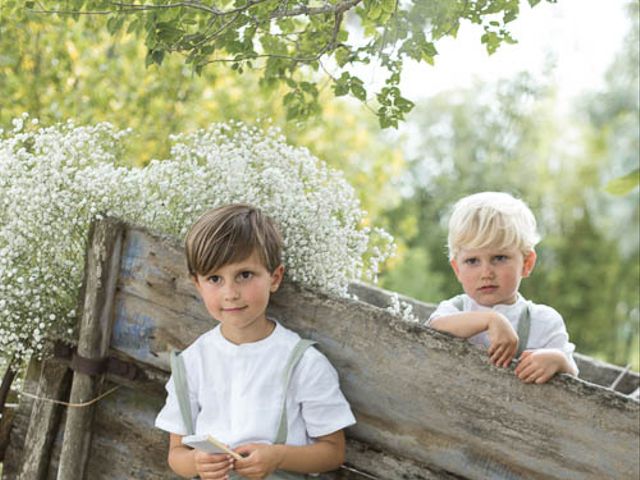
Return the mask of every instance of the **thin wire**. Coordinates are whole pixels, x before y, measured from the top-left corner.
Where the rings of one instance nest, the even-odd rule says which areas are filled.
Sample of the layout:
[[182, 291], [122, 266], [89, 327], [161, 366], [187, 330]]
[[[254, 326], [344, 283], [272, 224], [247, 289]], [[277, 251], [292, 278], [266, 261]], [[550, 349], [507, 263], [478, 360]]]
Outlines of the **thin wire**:
[[122, 386], [118, 385], [95, 398], [89, 401], [81, 403], [72, 403], [41, 397], [25, 392], [20, 392], [20, 394], [33, 399], [61, 405], [74, 408], [81, 408], [89, 406], [95, 403], [109, 395], [114, 392]]

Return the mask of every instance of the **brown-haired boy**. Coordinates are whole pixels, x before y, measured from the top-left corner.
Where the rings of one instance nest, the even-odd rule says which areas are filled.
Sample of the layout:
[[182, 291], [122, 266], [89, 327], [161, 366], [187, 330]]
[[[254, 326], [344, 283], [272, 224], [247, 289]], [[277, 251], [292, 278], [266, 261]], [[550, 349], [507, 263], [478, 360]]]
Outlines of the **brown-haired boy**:
[[181, 354], [185, 365], [193, 422], [196, 434], [212, 434], [244, 457], [238, 461], [225, 454], [209, 454], [184, 446], [181, 441], [188, 432], [176, 397], [173, 375], [167, 384], [168, 399], [156, 420], [156, 426], [170, 433], [169, 464], [176, 473], [185, 477], [197, 475], [204, 479], [236, 478], [236, 474], [251, 479], [305, 478], [302, 474], [336, 469], [344, 460], [345, 443], [343, 429], [356, 421], [339, 387], [337, 373], [325, 356], [313, 348], [306, 349], [295, 367], [286, 391], [282, 381], [284, 371], [301, 337], [266, 316], [270, 295], [278, 289], [284, 273], [281, 257], [282, 239], [271, 219], [252, 206], [241, 204], [234, 204], [208, 211], [194, 224], [186, 238], [186, 253], [189, 272], [211, 316], [221, 324], [200, 337]]

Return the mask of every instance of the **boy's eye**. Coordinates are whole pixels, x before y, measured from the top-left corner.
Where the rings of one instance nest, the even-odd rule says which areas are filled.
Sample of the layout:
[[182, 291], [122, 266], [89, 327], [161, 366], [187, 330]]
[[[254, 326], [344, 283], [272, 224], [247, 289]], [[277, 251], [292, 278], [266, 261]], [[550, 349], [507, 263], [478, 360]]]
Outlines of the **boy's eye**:
[[470, 257], [472, 258], [468, 258], [464, 259], [464, 263], [468, 265], [475, 265], [478, 261], [478, 259], [474, 257]]
[[238, 279], [241, 280], [247, 280], [253, 277], [253, 273], [249, 271], [243, 271], [238, 275]]
[[221, 277], [217, 275], [212, 275], [207, 277], [207, 281], [210, 283], [216, 284], [220, 282], [221, 281]]
[[497, 255], [494, 257], [495, 261], [499, 262], [503, 262], [507, 260], [508, 260], [509, 257], [506, 255]]

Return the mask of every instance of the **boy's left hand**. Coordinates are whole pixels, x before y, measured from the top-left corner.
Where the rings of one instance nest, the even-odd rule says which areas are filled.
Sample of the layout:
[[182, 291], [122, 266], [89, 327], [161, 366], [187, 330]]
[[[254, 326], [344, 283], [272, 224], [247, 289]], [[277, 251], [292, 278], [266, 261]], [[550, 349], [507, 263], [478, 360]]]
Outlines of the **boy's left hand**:
[[559, 371], [564, 360], [564, 354], [558, 350], [550, 349], [539, 349], [535, 350], [528, 350], [523, 352], [515, 369], [516, 376], [525, 383], [531, 383], [542, 384], [548, 381]]
[[244, 457], [242, 460], [235, 460], [235, 471], [242, 476], [254, 480], [263, 479], [272, 473], [277, 470], [282, 461], [283, 454], [277, 445], [261, 444], [245, 444], [234, 450]]

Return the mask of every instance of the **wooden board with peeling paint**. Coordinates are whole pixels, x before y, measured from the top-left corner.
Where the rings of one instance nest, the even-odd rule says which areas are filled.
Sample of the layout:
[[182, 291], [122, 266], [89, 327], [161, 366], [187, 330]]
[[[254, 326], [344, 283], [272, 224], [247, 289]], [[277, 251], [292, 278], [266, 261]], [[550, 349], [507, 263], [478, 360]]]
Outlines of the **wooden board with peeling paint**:
[[[639, 478], [639, 403], [627, 396], [578, 379], [562, 375], [544, 386], [524, 385], [508, 370], [490, 366], [483, 352], [461, 340], [394, 317], [384, 308], [386, 292], [357, 283], [352, 290], [364, 301], [342, 298], [286, 283], [272, 299], [270, 315], [307, 338], [314, 339], [338, 370], [344, 393], [351, 403], [359, 423], [348, 430], [347, 464], [371, 477], [344, 471], [333, 478], [427, 479], [464, 478], [555, 478], [562, 479]], [[139, 478], [143, 479], [174, 478], [164, 463], [167, 435], [152, 428], [153, 418], [165, 398], [162, 386], [168, 375], [168, 355], [171, 349], [182, 349], [214, 325], [188, 279], [181, 249], [177, 242], [152, 235], [138, 228], [126, 229], [114, 303], [114, 319], [110, 349], [113, 353], [137, 363], [147, 374], [147, 382], [128, 383], [99, 404], [94, 425], [92, 449], [88, 469], [91, 479]], [[420, 316], [428, 315], [431, 307], [415, 302]], [[627, 375], [628, 388], [637, 387], [637, 374]]]

